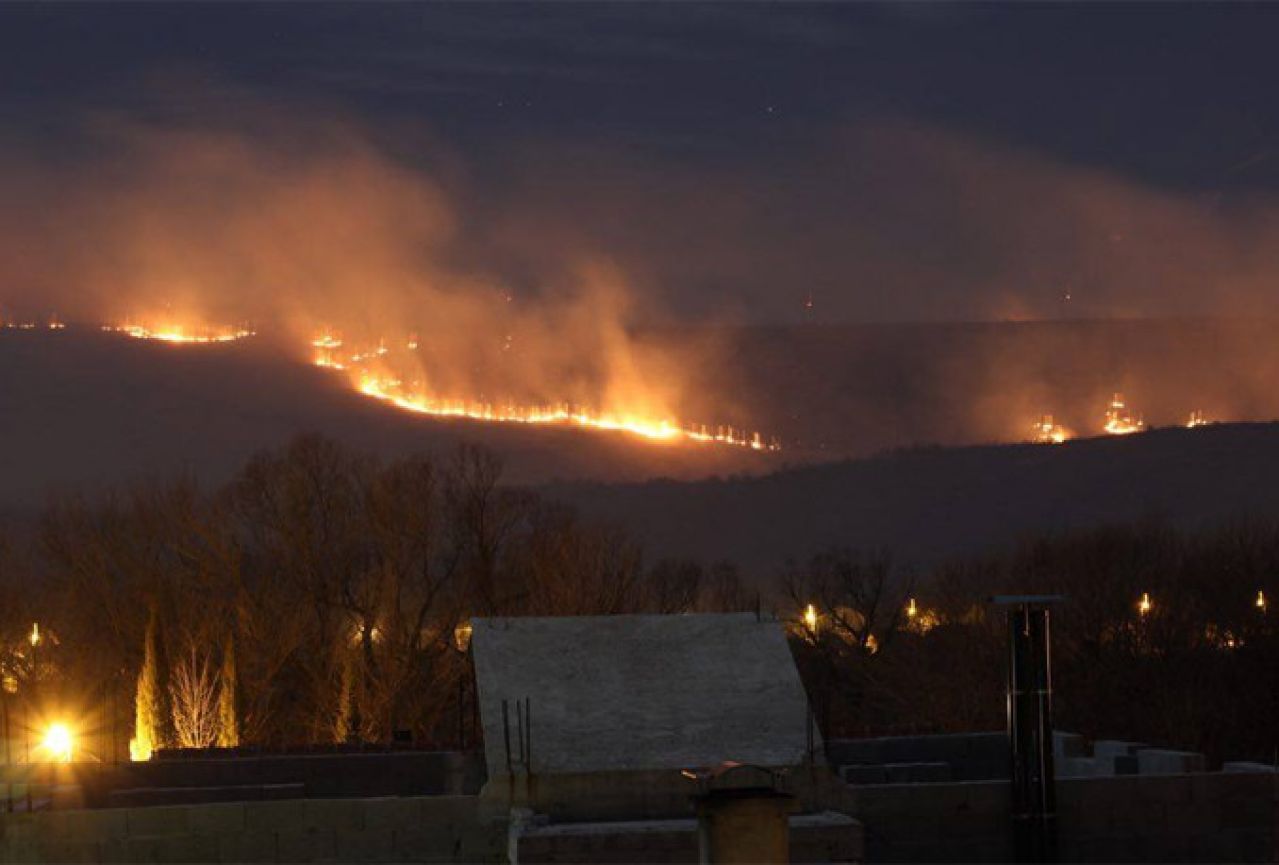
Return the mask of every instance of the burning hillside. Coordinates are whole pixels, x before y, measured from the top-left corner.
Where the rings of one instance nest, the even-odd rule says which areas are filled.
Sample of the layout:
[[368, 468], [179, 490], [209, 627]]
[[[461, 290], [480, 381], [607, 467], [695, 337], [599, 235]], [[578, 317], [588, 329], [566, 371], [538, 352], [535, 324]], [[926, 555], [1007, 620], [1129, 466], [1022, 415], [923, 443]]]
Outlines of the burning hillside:
[[414, 335], [399, 341], [395, 349], [389, 348], [387, 340], [379, 340], [376, 346], [347, 351], [342, 340], [327, 332], [312, 340], [313, 363], [318, 366], [346, 372], [351, 383], [363, 394], [411, 412], [439, 417], [467, 419], [482, 422], [573, 426], [593, 430], [625, 432], [654, 442], [675, 443], [685, 442], [719, 444], [765, 451], [781, 450], [777, 440], [766, 441], [761, 433], [745, 431], [726, 425], [691, 425], [660, 415], [630, 411], [623, 405], [609, 411], [600, 411], [586, 406], [563, 402], [547, 404], [524, 404], [514, 400], [492, 400], [480, 398], [450, 398], [432, 393], [419, 368], [416, 373], [399, 371], [415, 369], [419, 341]]
[[[345, 380], [359, 393], [416, 414], [489, 423], [575, 427], [588, 430], [625, 433], [656, 443], [722, 445], [760, 451], [777, 451], [782, 448], [776, 440], [765, 440], [763, 434], [726, 425], [686, 424], [664, 414], [627, 409], [625, 403], [606, 411], [565, 401], [540, 404], [472, 397], [446, 397], [432, 393], [427, 387], [416, 355], [422, 345], [415, 335], [396, 342], [394, 350], [386, 339], [357, 350], [348, 349], [340, 338], [327, 331], [310, 341], [312, 364], [346, 374]], [[128, 322], [100, 326], [103, 332], [179, 345], [203, 345], [235, 342], [257, 335], [246, 326], [188, 324], [167, 319], [162, 321]]]
[[1104, 431], [1111, 435], [1124, 435], [1139, 432], [1145, 429], [1144, 419], [1139, 415], [1133, 415], [1127, 407], [1123, 395], [1115, 392], [1107, 409], [1105, 416]]
[[[756, 431], [732, 394], [684, 386], [689, 369], [718, 362], [713, 346], [693, 343], [654, 351], [634, 340], [637, 323], [663, 310], [640, 308], [646, 297], [603, 248], [559, 240], [555, 268], [512, 274], [494, 268], [491, 254], [469, 255], [456, 194], [420, 163], [394, 156], [349, 127], [317, 121], [297, 129], [284, 125], [249, 130], [133, 127], [119, 130], [111, 165], [60, 166], [58, 170], [83, 171], [78, 183], [59, 185], [62, 222], [39, 234], [42, 268], [31, 272], [0, 267], [0, 283], [38, 288], [3, 300], [19, 309], [48, 297], [80, 322], [108, 319], [102, 330], [132, 338], [181, 345], [235, 343], [261, 332], [295, 358], [333, 369], [354, 392], [410, 413], [493, 424], [530, 425], [625, 433], [649, 443], [722, 446], [758, 452], [779, 450], [779, 442]], [[85, 254], [82, 236], [93, 236], [94, 255]], [[315, 336], [332, 323], [343, 336]], [[75, 237], [59, 228], [76, 224]]]
[[[500, 359], [493, 363], [474, 362], [468, 375], [451, 375], [447, 365], [455, 350], [435, 353], [431, 342], [414, 333], [367, 341], [348, 341], [331, 327], [306, 341], [304, 357], [311, 365], [328, 370], [353, 392], [411, 414], [497, 425], [575, 428], [590, 431], [620, 433], [655, 444], [709, 444], [760, 452], [780, 452], [783, 442], [739, 425], [690, 423], [669, 408], [662, 390], [648, 386], [643, 369], [662, 370], [654, 359], [677, 353], [669, 343], [624, 342], [620, 353], [635, 355], [616, 367], [625, 371], [625, 385], [594, 389], [611, 400], [606, 403], [584, 399], [528, 398], [519, 388], [539, 377], [520, 377], [529, 367], [514, 335], [507, 333], [491, 354]], [[198, 318], [188, 321], [171, 315], [144, 317], [98, 326], [101, 332], [165, 344], [198, 346], [235, 343], [258, 335], [248, 324], [213, 324]], [[1132, 411], [1124, 395], [1115, 391], [1090, 423], [1071, 414], [1069, 426], [1051, 413], [1039, 414], [1027, 434], [994, 437], [995, 441], [1027, 440], [1041, 444], [1059, 444], [1076, 438], [1100, 435], [1127, 435], [1147, 429], [1145, 417]], [[26, 332], [67, 329], [56, 315], [25, 320], [12, 318], [3, 322], [3, 330]], [[1195, 408], [1177, 424], [1193, 429], [1210, 423], [1207, 412]], [[278, 347], [287, 355], [299, 352], [287, 328], [283, 340], [267, 337], [267, 348]], [[565, 376], [569, 390], [589, 391], [580, 377]], [[758, 416], [768, 424], [778, 423], [776, 413], [765, 408]], [[815, 455], [801, 447], [794, 450], [804, 459]], [[465, 382], [488, 381], [468, 392]], [[898, 430], [899, 441], [911, 431]]]
[[1069, 431], [1054, 421], [1053, 414], [1045, 414], [1037, 421], [1032, 430], [1033, 441], [1042, 444], [1060, 444], [1072, 437]]
[[253, 331], [245, 327], [225, 326], [195, 325], [165, 321], [141, 323], [131, 322], [101, 326], [103, 331], [123, 334], [133, 338], [181, 344], [201, 344], [234, 342], [255, 335]]
[[[1279, 372], [1272, 330], [1259, 320], [1217, 328], [1188, 320], [1168, 323], [1070, 321], [998, 324], [749, 329], [714, 325], [672, 309], [668, 298], [693, 286], [668, 279], [609, 244], [548, 228], [542, 215], [556, 195], [533, 196], [537, 219], [495, 201], [477, 214], [469, 185], [428, 159], [411, 158], [352, 127], [313, 118], [266, 125], [167, 126], [139, 121], [114, 130], [110, 148], [85, 148], [86, 162], [22, 165], [30, 190], [55, 189], [53, 200], [19, 198], [0, 260], [6, 319], [15, 329], [37, 329], [43, 320], [30, 311], [56, 309], [75, 322], [107, 322], [115, 335], [176, 345], [251, 343], [324, 368], [348, 391], [411, 415], [467, 419], [476, 425], [620, 432], [615, 438], [662, 444], [716, 444], [753, 454], [784, 448], [789, 458], [808, 460], [862, 455], [905, 445], [1030, 440], [1056, 444], [1078, 437], [1139, 432], [1149, 423], [1185, 425], [1190, 407], [1224, 420], [1279, 417], [1272, 384]], [[1105, 402], [1118, 389], [1139, 399], [1139, 413], [1120, 397]], [[687, 448], [710, 463], [710, 448]]]

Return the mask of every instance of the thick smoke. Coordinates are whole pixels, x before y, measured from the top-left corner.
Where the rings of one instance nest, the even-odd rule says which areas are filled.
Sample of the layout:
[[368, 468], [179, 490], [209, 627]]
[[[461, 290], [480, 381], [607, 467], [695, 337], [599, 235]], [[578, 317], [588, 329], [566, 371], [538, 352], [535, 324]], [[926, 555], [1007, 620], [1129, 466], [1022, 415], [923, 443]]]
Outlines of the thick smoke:
[[211, 323], [247, 323], [298, 352], [328, 327], [352, 349], [417, 342], [414, 354], [387, 358], [387, 371], [442, 397], [548, 403], [567, 401], [604, 411], [748, 425], [836, 456], [900, 443], [1017, 440], [1044, 411], [1081, 433], [1094, 433], [1110, 393], [1120, 389], [1154, 423], [1176, 423], [1198, 408], [1221, 420], [1273, 417], [1277, 352], [1255, 325], [1244, 340], [1202, 331], [1193, 349], [1134, 329], [1045, 327], [1005, 335], [918, 330], [869, 335], [740, 335], [645, 334], [640, 322], [798, 322], [1074, 319], [1190, 315], [1256, 317], [1276, 312], [1279, 228], [1274, 203], [1258, 198], [1170, 190], [936, 128], [904, 123], [859, 125], [792, 142], [763, 164], [756, 155], [647, 155], [612, 142], [512, 141], [497, 154], [460, 155], [429, 139], [376, 137], [352, 123], [256, 117], [231, 123], [95, 120], [72, 147], [54, 154], [9, 153], [0, 164], [7, 194], [0, 206], [0, 305], [17, 318], [55, 313], [82, 323], [152, 317]]
[[[902, 121], [849, 125], [774, 142], [765, 157], [728, 152], [680, 160], [584, 143], [548, 142], [518, 151], [519, 170], [506, 173], [505, 206], [490, 227], [496, 247], [545, 264], [557, 247], [547, 237], [606, 248], [637, 283], [667, 294], [674, 306], [756, 322], [939, 321], [1276, 313], [1279, 300], [1272, 287], [1279, 268], [1279, 211], [1274, 201], [1238, 191], [1245, 176], [1233, 176], [1231, 189], [1173, 190], [1098, 167], [1063, 163], [1048, 156], [941, 128]], [[811, 314], [803, 306], [809, 295], [815, 302]]]
[[[19, 318], [55, 314], [75, 322], [159, 322], [191, 326], [246, 325], [308, 354], [311, 340], [321, 333], [336, 334], [351, 352], [390, 345], [401, 355], [383, 361], [387, 373], [417, 381], [425, 392], [448, 398], [572, 404], [657, 418], [674, 416], [679, 386], [671, 354], [646, 351], [631, 338], [634, 296], [622, 272], [586, 244], [558, 248], [556, 266], [529, 291], [519, 290], [482, 263], [458, 262], [460, 213], [454, 196], [421, 165], [392, 156], [347, 125], [265, 123], [249, 127], [159, 126], [116, 121], [92, 129], [90, 155], [56, 161], [9, 158], [3, 170], [21, 184], [1, 212], [0, 273], [4, 307]], [[399, 352], [411, 339], [417, 351]]]

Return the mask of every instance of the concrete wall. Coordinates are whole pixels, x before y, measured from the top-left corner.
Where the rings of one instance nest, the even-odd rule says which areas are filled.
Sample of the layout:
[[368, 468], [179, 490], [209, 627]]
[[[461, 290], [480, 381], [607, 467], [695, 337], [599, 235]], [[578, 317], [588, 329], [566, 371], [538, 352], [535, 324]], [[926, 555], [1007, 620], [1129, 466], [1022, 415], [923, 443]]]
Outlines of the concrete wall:
[[854, 788], [855, 816], [863, 823], [867, 862], [998, 862], [1011, 860], [1008, 831], [1010, 808], [1009, 781], [975, 781], [971, 782], [861, 786]]
[[1273, 862], [1276, 858], [1276, 822], [1279, 817], [1276, 776], [1235, 773], [1203, 773], [1147, 777], [1134, 776], [1063, 781], [1058, 783], [1058, 814], [1063, 857], [1080, 861]]
[[[1124, 776], [1059, 780], [1057, 784], [1059, 847], [1061, 862], [1276, 862], [1276, 826], [1279, 821], [1279, 773], [1241, 772], [1153, 776]], [[867, 862], [1009, 861], [1010, 786], [1007, 781], [970, 782], [854, 787], [855, 815], [864, 823]]]
[[353, 862], [503, 862], [507, 838], [507, 820], [488, 817], [475, 796], [441, 796], [400, 798], [306, 800], [43, 812], [0, 817], [0, 862], [250, 862], [257, 863], [334, 861]]
[[[928, 764], [944, 764], [949, 766], [948, 780], [963, 781], [1008, 778], [1010, 774], [1009, 744], [1006, 732], [992, 732], [829, 740], [825, 745], [829, 764], [834, 767], [877, 767]], [[888, 769], [878, 773], [868, 769], [853, 770], [851, 780], [862, 777], [873, 779], [878, 774], [890, 774]], [[925, 780], [912, 778], [902, 780]]]
[[485, 780], [483, 756], [477, 752], [404, 752], [359, 754], [278, 755], [207, 758], [157, 759], [142, 763], [19, 764], [0, 768], [0, 797], [7, 795], [7, 782], [12, 780], [16, 796], [24, 798], [26, 782], [32, 781], [34, 798], [47, 798], [50, 785], [56, 785], [65, 795], [74, 788], [74, 800], [81, 807], [122, 807], [157, 804], [182, 804], [217, 801], [246, 801], [281, 798], [476, 795]]
[[[438, 794], [467, 795], [477, 793], [484, 780], [483, 760], [479, 752], [406, 752], [318, 755], [275, 755], [213, 759], [162, 759], [139, 763], [123, 763], [107, 771], [102, 779], [111, 789], [147, 787], [153, 788], [301, 784], [309, 796], [346, 797], [434, 795]], [[86, 798], [93, 803], [97, 802], [86, 784]]]
[[[698, 792], [698, 785], [675, 770], [659, 771], [590, 773], [532, 776], [501, 776], [491, 779], [480, 794], [494, 809], [527, 808], [555, 823], [614, 821], [659, 820], [691, 817], [693, 813], [692, 797]], [[796, 766], [785, 775], [786, 790], [797, 799], [801, 813], [832, 811], [850, 813], [854, 802], [851, 791], [823, 766]]]
[[[696, 819], [673, 820], [557, 825], [529, 828], [518, 838], [518, 862], [523, 863], [600, 863], [696, 863], [700, 860]], [[844, 814], [828, 813], [794, 816], [789, 819], [789, 860], [793, 863], [863, 862], [861, 825]]]

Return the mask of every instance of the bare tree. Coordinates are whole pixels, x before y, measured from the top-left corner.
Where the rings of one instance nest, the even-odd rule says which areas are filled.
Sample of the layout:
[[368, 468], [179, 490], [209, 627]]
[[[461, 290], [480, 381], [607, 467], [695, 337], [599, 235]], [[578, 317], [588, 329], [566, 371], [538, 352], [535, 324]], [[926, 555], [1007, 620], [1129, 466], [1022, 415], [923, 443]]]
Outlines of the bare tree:
[[186, 748], [207, 748], [217, 743], [219, 730], [219, 694], [216, 667], [210, 654], [191, 643], [174, 663], [170, 677], [170, 699], [177, 745]]
[[813, 557], [805, 567], [789, 566], [783, 580], [785, 593], [798, 623], [809, 605], [814, 606], [820, 625], [819, 631], [834, 637], [841, 642], [873, 653], [887, 645], [897, 631], [913, 586], [913, 579], [894, 570], [891, 558], [885, 551], [865, 553], [844, 548], [834, 548]]

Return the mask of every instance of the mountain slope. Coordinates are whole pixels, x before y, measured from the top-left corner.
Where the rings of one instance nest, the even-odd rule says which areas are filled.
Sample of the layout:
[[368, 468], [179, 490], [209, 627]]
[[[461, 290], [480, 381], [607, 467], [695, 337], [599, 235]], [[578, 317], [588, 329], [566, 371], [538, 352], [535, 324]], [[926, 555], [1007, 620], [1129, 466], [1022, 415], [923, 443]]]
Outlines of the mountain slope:
[[226, 479], [256, 450], [279, 446], [300, 432], [317, 431], [360, 449], [388, 456], [424, 451], [447, 454], [462, 441], [484, 445], [504, 456], [507, 478], [518, 483], [543, 482], [558, 478], [642, 479], [657, 476], [694, 477], [728, 471], [756, 470], [777, 464], [767, 455], [718, 446], [673, 447], [641, 441], [624, 434], [595, 434], [571, 429], [497, 425], [416, 416], [353, 392], [340, 375], [298, 361], [276, 346], [252, 340], [227, 345], [177, 346], [69, 329], [65, 332], [0, 331], [0, 502], [0, 510], [30, 509], [52, 492], [85, 489], [184, 471], [213, 483]]
[[899, 560], [917, 564], [1010, 543], [1024, 534], [1153, 517], [1184, 525], [1213, 523], [1240, 517], [1279, 517], [1279, 423], [1216, 425], [1194, 429], [1169, 428], [1138, 435], [1072, 441], [1062, 445], [1017, 445], [914, 449], [861, 460], [791, 468], [768, 476], [694, 482], [655, 481], [637, 484], [573, 484], [552, 486], [551, 494], [597, 517], [628, 525], [646, 541], [650, 554], [729, 559], [756, 577], [774, 573], [788, 557], [802, 558], [830, 544], [891, 548]]

